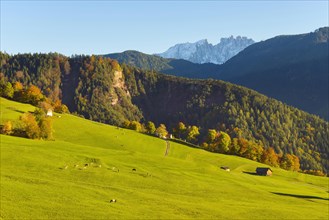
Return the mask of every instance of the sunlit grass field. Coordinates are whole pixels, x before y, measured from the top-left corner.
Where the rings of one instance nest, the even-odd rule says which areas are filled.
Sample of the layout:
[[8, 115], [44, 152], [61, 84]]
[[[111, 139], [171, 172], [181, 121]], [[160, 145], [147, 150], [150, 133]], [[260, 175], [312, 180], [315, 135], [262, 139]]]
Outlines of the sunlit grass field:
[[[33, 140], [1, 135], [1, 219], [8, 219], [205, 219], [329, 219], [328, 178], [314, 176], [273, 168], [273, 176], [268, 177], [251, 175], [242, 171], [254, 172], [257, 166], [266, 166], [240, 157], [212, 153], [171, 142], [168, 155], [165, 156], [166, 144], [164, 140], [135, 132], [86, 120], [78, 117], [66, 114], [62, 115], [57, 114], [53, 117], [54, 123], [54, 141]], [[1, 98], [1, 122], [17, 119], [23, 112], [35, 110], [33, 106], [13, 102]], [[223, 171], [219, 166], [230, 166], [231, 172]], [[116, 199], [116, 203], [110, 203], [110, 199]], [[88, 163], [89, 167], [83, 167]]]

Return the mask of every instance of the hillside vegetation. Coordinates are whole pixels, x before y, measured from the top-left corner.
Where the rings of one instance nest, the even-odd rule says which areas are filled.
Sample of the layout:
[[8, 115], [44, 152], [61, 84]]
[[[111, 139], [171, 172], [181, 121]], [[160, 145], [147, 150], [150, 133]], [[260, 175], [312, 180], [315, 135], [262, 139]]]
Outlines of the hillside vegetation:
[[324, 27], [310, 33], [305, 34], [282, 36], [278, 36], [252, 45], [231, 59], [222, 66], [221, 73], [218, 78], [248, 87], [256, 90], [268, 96], [275, 98], [305, 111], [318, 115], [327, 120], [329, 119], [329, 102], [329, 91], [328, 87], [329, 73], [328, 63], [329, 57], [328, 53], [329, 33], [329, 27]]
[[328, 57], [329, 27], [323, 27], [313, 32], [304, 34], [280, 36], [274, 37], [267, 40], [255, 43], [245, 49], [221, 65], [210, 64], [196, 64], [184, 60], [166, 59], [151, 55], [144, 54], [136, 51], [126, 51], [122, 53], [104, 55], [116, 59], [120, 62], [147, 70], [154, 70], [166, 74], [191, 78], [204, 79], [210, 78], [224, 80], [253, 89], [261, 93], [308, 112], [317, 115], [326, 120], [329, 118], [328, 88], [329, 72], [328, 65], [329, 55]]
[[209, 63], [201, 64], [197, 64], [186, 60], [180, 59], [173, 59], [163, 58], [156, 55], [151, 55], [145, 54], [137, 51], [133, 51], [125, 51], [121, 53], [116, 53], [103, 55], [104, 57], [108, 57], [112, 59], [118, 60], [118, 62], [123, 63], [129, 66], [133, 66], [145, 70], [151, 70], [171, 75], [186, 77], [191, 78], [209, 78], [209, 74], [216, 75], [220, 73], [220, 65]]
[[[229, 134], [233, 140], [242, 138], [251, 141], [255, 147], [260, 146], [266, 149], [273, 147], [278, 155], [293, 154], [299, 157], [302, 170], [320, 170], [328, 174], [328, 156], [329, 128], [328, 123], [317, 117], [286, 105], [248, 89], [225, 82], [212, 80], [192, 80], [164, 75], [151, 71], [146, 71], [124, 65], [119, 65], [117, 61], [107, 58], [92, 56], [78, 56], [70, 58], [57, 54], [26, 54], [11, 56], [1, 53], [1, 85], [6, 88], [19, 81], [27, 88], [33, 84], [38, 86], [51, 103], [62, 102], [68, 106], [69, 110], [92, 120], [116, 125], [123, 126], [126, 120], [143, 122], [152, 121], [158, 126], [161, 122], [171, 131], [179, 122], [198, 127], [201, 135], [193, 142], [200, 144], [204, 142], [207, 137], [208, 129], [215, 129]], [[250, 151], [255, 149], [252, 145]]]
[[[165, 153], [167, 144], [164, 140], [132, 131], [98, 123], [67, 114], [57, 114], [53, 117], [54, 125], [54, 141], [43, 141], [0, 135], [1, 141], [1, 219], [153, 219], [263, 219], [328, 219], [328, 178], [314, 176], [272, 168], [274, 175], [269, 177], [252, 175], [246, 172], [254, 172], [256, 167], [265, 165], [239, 157], [212, 153], [171, 142], [167, 157]], [[1, 121], [13, 120], [25, 112], [35, 110], [33, 106], [14, 102], [1, 98]], [[218, 167], [228, 165], [232, 171], [228, 172]], [[115, 203], [109, 202], [115, 198]], [[85, 164], [89, 165], [84, 170]]]

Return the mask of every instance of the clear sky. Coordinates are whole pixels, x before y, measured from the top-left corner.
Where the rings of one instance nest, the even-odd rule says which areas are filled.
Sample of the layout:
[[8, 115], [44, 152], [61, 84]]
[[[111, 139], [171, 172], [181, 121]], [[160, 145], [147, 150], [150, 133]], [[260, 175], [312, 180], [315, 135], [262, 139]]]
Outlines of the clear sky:
[[132, 49], [147, 53], [156, 53], [161, 52], [178, 43], [193, 42], [206, 38], [211, 43], [215, 44], [219, 42], [221, 37], [236, 36], [246, 36], [257, 41], [265, 40], [278, 35], [307, 33], [324, 26], [328, 26], [328, 0], [320, 1], [176, 1], [11, 1], [1, 0], [1, 51], [5, 51], [11, 54], [31, 52], [58, 52], [66, 55], [79, 54], [103, 54], [117, 52]]

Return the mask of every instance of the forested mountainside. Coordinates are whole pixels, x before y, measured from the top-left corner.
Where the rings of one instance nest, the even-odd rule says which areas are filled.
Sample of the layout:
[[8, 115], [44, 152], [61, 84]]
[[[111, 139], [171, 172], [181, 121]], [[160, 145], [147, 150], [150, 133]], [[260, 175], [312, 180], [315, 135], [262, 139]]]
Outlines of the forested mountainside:
[[[188, 125], [194, 125], [200, 128], [200, 135], [195, 143], [200, 145], [207, 137], [208, 129], [214, 129], [225, 132], [234, 140], [248, 139], [257, 146], [261, 145], [265, 148], [273, 147], [278, 154], [293, 154], [299, 156], [302, 169], [316, 169], [328, 172], [328, 158], [329, 128], [328, 123], [321, 119], [246, 88], [221, 81], [209, 80], [194, 80], [159, 74], [152, 71], [147, 71], [125, 65], [120, 66], [116, 60], [95, 56], [77, 56], [69, 58], [58, 54], [23, 54], [11, 56], [7, 54], [1, 53], [1, 85], [10, 87], [18, 81], [26, 87], [32, 84], [38, 86], [51, 102], [61, 101], [68, 106], [71, 111], [93, 120], [118, 125], [123, 125], [125, 120], [146, 122], [150, 120], [158, 124], [163, 123], [169, 128], [173, 128], [179, 122], [183, 122]], [[250, 148], [251, 152], [256, 148]]]
[[210, 72], [213, 75], [219, 74], [220, 65], [210, 63], [200, 64], [193, 63], [189, 61], [181, 59], [170, 59], [164, 58], [154, 55], [150, 55], [135, 51], [129, 50], [131, 51], [125, 51], [121, 53], [116, 53], [103, 55], [104, 57], [108, 57], [119, 61], [119, 63], [124, 63], [130, 66], [134, 66], [140, 68], [144, 70], [153, 70], [159, 72], [177, 76], [192, 78], [208, 78]]
[[252, 45], [225, 63], [221, 68], [221, 73], [218, 78], [225, 80], [251, 88], [266, 95], [277, 99], [313, 114], [316, 114], [328, 120], [328, 109], [329, 92], [328, 88], [329, 72], [328, 66], [329, 58], [328, 53], [329, 31], [329, 27], [324, 27], [310, 33], [297, 35], [279, 36]]
[[274, 37], [265, 41], [255, 43], [245, 49], [222, 65], [208, 64], [195, 64], [182, 60], [166, 59], [133, 51], [116, 54], [110, 54], [107, 56], [117, 59], [120, 63], [124, 63], [148, 70], [154, 70], [171, 75], [180, 76], [191, 78], [205, 79], [209, 78], [220, 79], [244, 86], [255, 90], [261, 93], [308, 112], [317, 115], [327, 120], [329, 119], [328, 113], [329, 109], [328, 104], [329, 95], [328, 86], [329, 77], [328, 62], [329, 58], [328, 53], [328, 32], [329, 28], [326, 27], [307, 34]]

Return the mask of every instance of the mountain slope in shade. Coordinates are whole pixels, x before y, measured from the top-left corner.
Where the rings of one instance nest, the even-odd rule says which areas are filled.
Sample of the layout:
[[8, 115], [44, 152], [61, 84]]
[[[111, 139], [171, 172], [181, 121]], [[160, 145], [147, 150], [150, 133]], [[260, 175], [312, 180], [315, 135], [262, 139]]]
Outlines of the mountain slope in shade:
[[207, 78], [220, 79], [242, 85], [284, 102], [288, 104], [328, 120], [328, 77], [329, 73], [328, 68], [328, 27], [318, 29], [314, 32], [305, 34], [275, 37], [252, 45], [248, 47], [222, 65], [208, 64], [195, 64], [185, 60], [167, 59], [162, 58], [137, 52], [126, 52], [113, 56], [112, 54], [106, 55], [112, 58], [117, 59], [121, 62], [141, 68], [149, 70], [153, 69], [167, 74], [186, 77], [203, 79]]
[[166, 51], [156, 55], [166, 58], [184, 59], [194, 63], [200, 63], [198, 64], [208, 63], [221, 64], [225, 62], [229, 59], [237, 54], [244, 49], [250, 45], [254, 43], [254, 41], [245, 37], [241, 37], [239, 36], [235, 38], [232, 36], [228, 38], [221, 38], [220, 43], [215, 45], [209, 44], [206, 39], [198, 41], [194, 43], [187, 43], [177, 44]]
[[258, 91], [266, 95], [277, 99], [313, 114], [316, 114], [328, 120], [328, 77], [329, 73], [328, 68], [328, 26], [307, 34], [274, 37], [265, 41], [253, 44], [244, 50], [221, 66], [221, 74], [211, 76], [214, 78], [221, 79], [245, 86]]
[[189, 61], [181, 59], [170, 59], [164, 58], [154, 55], [150, 55], [142, 53], [137, 51], [129, 50], [130, 51], [125, 51], [121, 53], [115, 53], [103, 55], [105, 57], [109, 57], [109, 58], [118, 60], [120, 63], [124, 63], [128, 65], [133, 66], [140, 68], [144, 70], [152, 70], [171, 75], [193, 78], [208, 78], [209, 73], [213, 75], [219, 74], [220, 65], [210, 63], [200, 64], [193, 63]]

